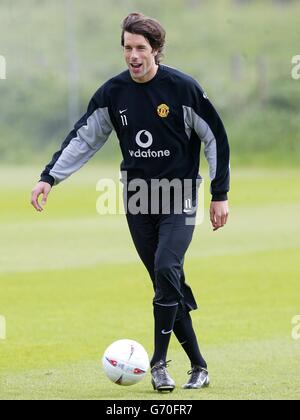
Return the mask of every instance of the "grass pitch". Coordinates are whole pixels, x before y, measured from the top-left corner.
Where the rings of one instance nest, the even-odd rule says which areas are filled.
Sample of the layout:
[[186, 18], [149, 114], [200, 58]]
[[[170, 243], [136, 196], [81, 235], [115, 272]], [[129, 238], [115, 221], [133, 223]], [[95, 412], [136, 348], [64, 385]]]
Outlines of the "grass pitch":
[[[86, 168], [52, 191], [46, 210], [43, 214], [34, 213], [29, 204], [29, 195], [39, 170], [32, 168], [1, 168], [0, 175], [2, 180], [0, 218], [0, 315], [5, 316], [7, 325], [7, 339], [0, 342], [0, 399], [122, 399], [126, 400], [211, 399], [299, 399], [300, 380], [299, 369], [300, 341], [292, 339], [292, 318], [300, 313], [299, 296], [300, 253], [299, 190], [300, 170], [241, 170], [233, 172], [230, 221], [225, 229], [215, 233], [211, 231], [207, 208], [205, 222], [197, 227], [192, 244], [186, 258], [186, 273], [201, 308], [192, 314], [203, 352], [208, 362], [212, 384], [209, 389], [194, 391], [179, 389], [187, 379], [188, 360], [173, 336], [168, 357], [173, 360], [169, 370], [179, 387], [170, 395], [159, 395], [153, 392], [149, 378], [134, 387], [124, 388], [110, 383], [102, 373], [101, 358], [105, 349], [111, 342], [121, 338], [132, 338], [142, 343], [151, 355], [153, 348], [152, 290], [148, 276], [134, 249], [124, 216], [98, 216], [95, 209], [98, 195], [95, 188], [98, 178], [112, 176], [118, 178], [118, 165], [114, 167]], [[205, 201], [209, 204], [208, 190]]]

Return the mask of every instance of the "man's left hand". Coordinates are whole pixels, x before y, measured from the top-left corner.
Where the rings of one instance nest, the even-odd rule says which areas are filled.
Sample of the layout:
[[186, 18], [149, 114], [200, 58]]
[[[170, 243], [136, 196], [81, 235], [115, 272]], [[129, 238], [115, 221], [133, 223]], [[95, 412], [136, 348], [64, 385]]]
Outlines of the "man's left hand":
[[227, 222], [229, 214], [229, 210], [228, 201], [214, 201], [211, 203], [210, 212], [210, 218], [213, 228], [214, 232], [221, 228], [225, 226]]

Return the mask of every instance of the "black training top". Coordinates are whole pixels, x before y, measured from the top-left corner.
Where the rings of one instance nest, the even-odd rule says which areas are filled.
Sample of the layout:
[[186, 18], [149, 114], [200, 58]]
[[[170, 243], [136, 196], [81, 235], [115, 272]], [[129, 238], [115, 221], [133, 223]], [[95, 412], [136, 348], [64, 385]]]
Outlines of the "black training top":
[[205, 148], [205, 155], [209, 163], [213, 200], [218, 201], [226, 200], [229, 189], [229, 146], [225, 129], [219, 116], [203, 90], [193, 78], [179, 71], [161, 64], [155, 77], [147, 83], [137, 83], [132, 79], [128, 70], [111, 79], [102, 86], [91, 99], [86, 113], [77, 123], [62, 145], [61, 149], [55, 153], [52, 160], [46, 167], [41, 176], [41, 180], [55, 185], [62, 181], [79, 169], [104, 145], [113, 130], [116, 131], [123, 157], [121, 171], [126, 171], [127, 181], [138, 178], [149, 182], [153, 179], [189, 179], [196, 180], [199, 176], [200, 152], [202, 141]]

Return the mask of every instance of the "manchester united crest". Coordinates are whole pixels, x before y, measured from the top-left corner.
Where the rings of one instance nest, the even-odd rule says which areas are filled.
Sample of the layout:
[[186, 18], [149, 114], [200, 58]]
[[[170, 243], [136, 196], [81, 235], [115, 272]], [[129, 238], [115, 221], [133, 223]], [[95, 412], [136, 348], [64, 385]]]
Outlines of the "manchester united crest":
[[170, 112], [170, 110], [169, 106], [165, 104], [162, 104], [158, 106], [157, 110], [159, 117], [163, 118], [167, 118]]

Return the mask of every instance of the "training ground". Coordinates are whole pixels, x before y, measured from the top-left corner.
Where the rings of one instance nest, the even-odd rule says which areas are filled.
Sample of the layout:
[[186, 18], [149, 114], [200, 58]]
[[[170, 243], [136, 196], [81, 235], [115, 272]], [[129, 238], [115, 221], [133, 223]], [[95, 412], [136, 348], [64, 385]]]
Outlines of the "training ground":
[[[51, 192], [45, 213], [37, 214], [30, 205], [30, 192], [41, 168], [1, 168], [0, 245], [0, 314], [6, 318], [7, 338], [0, 342], [0, 399], [118, 399], [131, 400], [154, 399], [298, 399], [300, 386], [299, 364], [300, 356], [300, 340], [292, 339], [292, 319], [300, 313], [300, 209], [299, 192], [300, 170], [232, 170], [231, 214], [227, 227], [214, 233], [210, 226], [207, 207], [205, 222], [197, 227], [193, 241], [186, 258], [186, 276], [197, 297], [200, 309], [192, 314], [203, 352], [208, 362], [212, 385], [208, 390], [184, 391], [179, 388], [187, 380], [188, 360], [176, 341], [172, 337], [169, 354], [171, 360], [170, 371], [178, 386], [172, 395], [159, 395], [153, 392], [149, 377], [134, 387], [120, 387], [110, 383], [102, 373], [101, 360], [103, 352], [110, 343], [120, 338], [132, 338], [142, 343], [151, 355], [153, 349], [152, 290], [146, 271], [139, 260], [132, 244], [124, 216], [99, 216], [96, 212], [96, 183], [100, 177], [118, 177], [118, 165], [96, 168], [90, 165]], [[209, 183], [206, 181], [206, 207], [209, 203]]]

